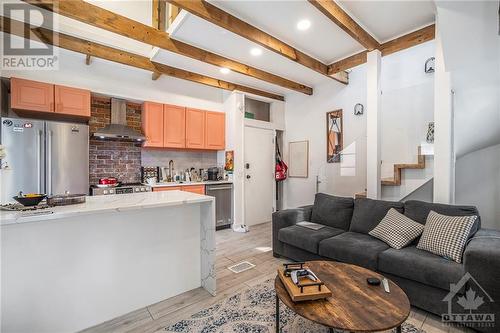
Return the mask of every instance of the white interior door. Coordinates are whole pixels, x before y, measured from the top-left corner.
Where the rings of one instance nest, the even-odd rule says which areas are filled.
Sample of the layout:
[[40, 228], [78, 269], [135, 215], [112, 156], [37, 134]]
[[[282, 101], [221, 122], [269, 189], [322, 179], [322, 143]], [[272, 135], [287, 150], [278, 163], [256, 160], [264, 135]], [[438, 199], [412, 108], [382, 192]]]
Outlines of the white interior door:
[[274, 176], [274, 130], [257, 128], [245, 126], [244, 146], [245, 176], [244, 201], [245, 203], [245, 224], [249, 226], [271, 221], [273, 209], [273, 196], [275, 183]]

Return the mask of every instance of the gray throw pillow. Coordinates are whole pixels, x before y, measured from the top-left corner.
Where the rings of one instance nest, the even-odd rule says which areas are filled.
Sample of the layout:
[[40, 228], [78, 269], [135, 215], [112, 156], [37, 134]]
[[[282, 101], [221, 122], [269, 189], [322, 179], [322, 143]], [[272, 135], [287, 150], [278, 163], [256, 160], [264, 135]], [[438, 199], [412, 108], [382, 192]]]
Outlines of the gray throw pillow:
[[478, 216], [448, 216], [439, 214], [431, 210], [427, 218], [423, 233], [417, 246], [417, 248], [448, 258], [459, 263], [462, 261], [462, 255], [467, 241]]
[[469, 238], [473, 236], [477, 230], [479, 230], [481, 223], [481, 219], [478, 210], [475, 206], [457, 205], [452, 205], [426, 202], [414, 200], [409, 200], [404, 203], [404, 215], [419, 223], [425, 224], [430, 211], [433, 211], [439, 214], [450, 216], [477, 216], [476, 220], [469, 236]]
[[354, 209], [350, 226], [349, 231], [367, 234], [377, 226], [391, 208], [395, 209], [402, 214], [404, 210], [404, 204], [400, 202], [396, 202], [380, 200], [375, 200], [367, 198], [357, 198], [354, 202]]
[[374, 229], [369, 232], [370, 235], [383, 241], [393, 248], [400, 249], [406, 246], [422, 234], [424, 227], [423, 225], [410, 219], [393, 208], [391, 208], [382, 220]]
[[318, 193], [315, 197], [314, 205], [312, 211], [311, 222], [317, 223], [348, 231], [352, 216], [354, 207], [354, 200], [350, 198], [334, 196], [322, 193]]

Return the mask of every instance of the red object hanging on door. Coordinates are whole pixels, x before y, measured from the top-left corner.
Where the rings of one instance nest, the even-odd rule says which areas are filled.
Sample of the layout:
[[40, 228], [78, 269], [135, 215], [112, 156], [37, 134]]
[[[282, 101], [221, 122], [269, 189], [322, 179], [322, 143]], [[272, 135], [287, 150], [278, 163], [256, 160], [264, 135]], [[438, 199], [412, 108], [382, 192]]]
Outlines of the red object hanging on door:
[[276, 155], [275, 176], [275, 180], [279, 182], [285, 180], [287, 177], [287, 173], [288, 167], [284, 161], [282, 160], [278, 144], [276, 144]]

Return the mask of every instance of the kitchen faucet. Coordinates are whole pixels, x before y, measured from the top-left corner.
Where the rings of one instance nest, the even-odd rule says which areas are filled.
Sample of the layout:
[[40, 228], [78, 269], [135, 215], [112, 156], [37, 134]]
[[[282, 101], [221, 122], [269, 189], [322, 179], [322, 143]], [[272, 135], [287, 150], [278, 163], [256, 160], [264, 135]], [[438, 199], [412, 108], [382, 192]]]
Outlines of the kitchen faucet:
[[175, 161], [171, 160], [169, 162], [169, 173], [170, 181], [173, 181], [174, 179], [174, 173], [173, 175], [174, 169], [174, 162]]

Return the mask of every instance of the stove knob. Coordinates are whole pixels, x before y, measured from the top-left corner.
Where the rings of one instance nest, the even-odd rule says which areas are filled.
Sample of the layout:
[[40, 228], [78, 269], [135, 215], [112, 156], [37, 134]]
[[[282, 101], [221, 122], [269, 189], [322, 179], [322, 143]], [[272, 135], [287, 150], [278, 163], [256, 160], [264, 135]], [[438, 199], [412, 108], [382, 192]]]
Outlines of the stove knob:
[[103, 190], [103, 194], [105, 195], [108, 194], [108, 190]]
[[146, 189], [142, 187], [140, 190], [142, 191], [140, 192], [144, 192], [145, 190]]
[[109, 190], [109, 194], [114, 194], [115, 192], [115, 190], [111, 190], [113, 189]]
[[139, 192], [141, 190], [139, 188], [135, 188], [135, 192]]

